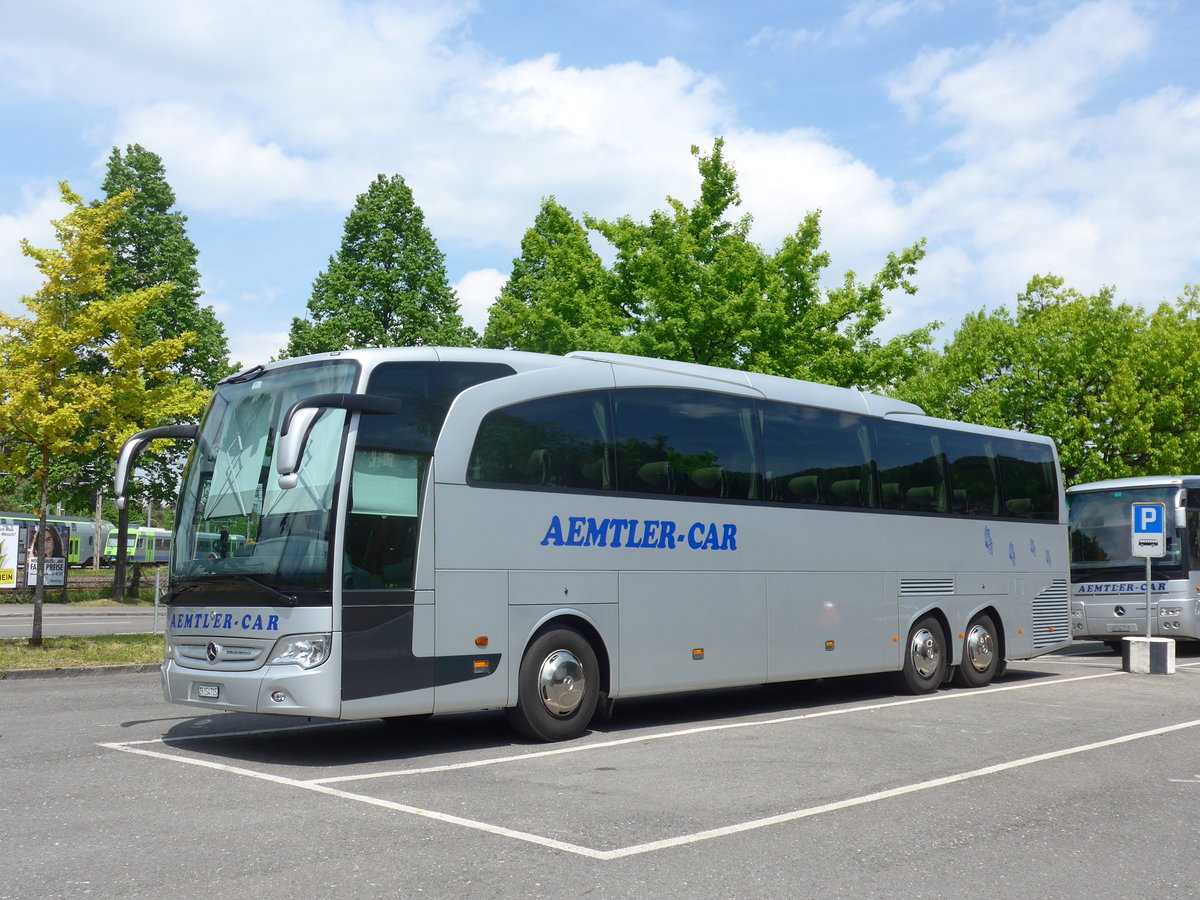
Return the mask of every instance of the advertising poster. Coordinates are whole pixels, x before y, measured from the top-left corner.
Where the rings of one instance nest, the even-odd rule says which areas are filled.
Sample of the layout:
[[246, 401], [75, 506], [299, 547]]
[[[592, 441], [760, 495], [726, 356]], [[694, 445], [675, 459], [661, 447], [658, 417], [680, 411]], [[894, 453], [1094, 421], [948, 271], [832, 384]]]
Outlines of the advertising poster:
[[0, 590], [11, 590], [15, 588], [17, 572], [19, 533], [19, 526], [13, 525], [0, 525]]
[[69, 547], [70, 533], [69, 527], [50, 525], [45, 533], [32, 539], [27, 556], [27, 586], [37, 586], [44, 567], [44, 586], [49, 587], [62, 587], [65, 583], [67, 563], [65, 548]]

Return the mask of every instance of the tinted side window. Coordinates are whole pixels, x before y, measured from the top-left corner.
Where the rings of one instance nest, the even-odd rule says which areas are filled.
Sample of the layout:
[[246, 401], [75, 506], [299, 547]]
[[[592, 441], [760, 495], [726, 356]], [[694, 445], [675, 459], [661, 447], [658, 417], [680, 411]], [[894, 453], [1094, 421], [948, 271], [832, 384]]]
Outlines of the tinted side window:
[[611, 462], [608, 396], [606, 391], [591, 391], [536, 399], [490, 412], [482, 421], [470, 458], [468, 477], [472, 482], [581, 489], [611, 490], [615, 488]]
[[996, 475], [997, 463], [992, 448], [993, 442], [984, 436], [954, 431], [939, 431], [939, 438], [942, 451], [949, 465], [952, 492], [951, 497], [951, 512], [960, 515], [983, 516], [1001, 516], [1000, 493]]
[[1048, 520], [1056, 520], [1058, 516], [1058, 489], [1051, 452], [1047, 446], [1021, 441], [1002, 439], [996, 441], [999, 470], [1004, 502], [1004, 516]]
[[616, 428], [618, 485], [620, 491], [710, 498], [759, 499], [759, 485], [754, 450], [756, 426], [753, 400], [701, 390], [657, 389], [622, 389], [613, 393]]
[[387, 363], [376, 368], [370, 378], [367, 391], [372, 394], [403, 399], [402, 409], [395, 415], [363, 415], [360, 420], [358, 446], [402, 448], [426, 452], [432, 452], [448, 410], [456, 396], [468, 387], [515, 373], [511, 367], [497, 363], [445, 362]]
[[923, 512], [950, 512], [949, 490], [945, 482], [943, 461], [939, 451], [937, 429], [907, 423], [883, 420], [875, 423], [877, 461], [883, 508]]
[[861, 507], [875, 505], [871, 476], [869, 433], [863, 418], [847, 413], [766, 401], [761, 404], [766, 488], [766, 499], [782, 503]]

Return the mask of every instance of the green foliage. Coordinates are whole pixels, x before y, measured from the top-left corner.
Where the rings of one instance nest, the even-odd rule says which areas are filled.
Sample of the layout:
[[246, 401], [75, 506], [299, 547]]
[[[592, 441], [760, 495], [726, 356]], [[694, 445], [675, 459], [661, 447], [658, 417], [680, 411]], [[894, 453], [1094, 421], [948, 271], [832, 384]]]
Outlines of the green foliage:
[[159, 156], [136, 144], [128, 146], [124, 155], [115, 147], [109, 158], [106, 177], [102, 186], [108, 200], [130, 189], [134, 189], [125, 214], [108, 231], [105, 239], [114, 256], [108, 279], [110, 292], [121, 294], [168, 283], [171, 289], [138, 318], [138, 331], [144, 343], [189, 333], [194, 336], [167, 371], [196, 381], [209, 388], [235, 370], [229, 364], [226, 334], [212, 308], [198, 305], [202, 293], [197, 265], [198, 251], [186, 233], [186, 216], [173, 208], [176, 199]]
[[294, 319], [285, 356], [292, 357], [311, 353], [361, 347], [440, 345], [465, 346], [476, 342], [476, 333], [462, 322], [457, 299], [448, 280], [443, 257], [408, 186], [399, 175], [388, 178], [380, 174], [364, 194], [359, 195], [346, 221], [339, 251], [330, 260], [328, 269], [317, 276], [308, 305], [309, 319]]
[[725, 159], [720, 138], [707, 157], [693, 146], [701, 178], [700, 196], [691, 206], [668, 196], [668, 209], [653, 212], [645, 224], [626, 216], [609, 222], [585, 216], [584, 223], [615, 248], [615, 264], [607, 270], [589, 245], [585, 229], [552, 199], [544, 202], [533, 227], [526, 234], [509, 282], [491, 311], [484, 345], [557, 353], [581, 349], [617, 351], [870, 388], [889, 386], [915, 372], [929, 358], [932, 325], [882, 343], [872, 335], [888, 311], [883, 299], [890, 290], [916, 291], [911, 280], [924, 253], [923, 241], [889, 258], [881, 271], [866, 285], [848, 272], [840, 286], [824, 291], [820, 278], [830, 259], [820, 249], [819, 213], [810, 213], [772, 256], [750, 240], [751, 217], [730, 218], [740, 201], [735, 170]]
[[561, 355], [577, 349], [612, 351], [622, 350], [622, 333], [633, 323], [628, 311], [612, 301], [612, 281], [599, 256], [591, 249], [584, 226], [552, 198], [544, 199], [533, 224], [522, 240], [520, 257], [514, 261], [512, 273], [489, 312], [489, 319], [481, 344], [493, 348], [514, 348]]
[[[112, 256], [104, 237], [123, 215], [133, 192], [124, 193], [90, 208], [63, 183], [60, 191], [71, 212], [55, 223], [59, 248], [38, 249], [23, 241], [23, 252], [34, 260], [45, 280], [39, 292], [22, 300], [29, 314], [21, 316], [0, 315], [0, 469], [38, 485], [38, 508], [45, 517], [58, 466], [96, 458], [99, 451], [112, 457], [127, 436], [147, 422], [157, 424], [196, 415], [203, 399], [201, 390], [191, 381], [171, 376], [168, 369], [188, 344], [190, 333], [144, 344], [138, 332], [138, 318], [170, 291], [169, 283], [118, 294], [110, 292], [107, 278]], [[39, 586], [33, 638], [40, 640], [40, 603], [43, 589]]]
[[1200, 343], [1200, 298], [1192, 285], [1175, 304], [1163, 303], [1152, 316], [1131, 305], [1115, 303], [1112, 287], [1087, 296], [1063, 285], [1063, 279], [1051, 275], [1034, 277], [1017, 300], [1015, 316], [1005, 308], [968, 315], [938, 358], [899, 387], [896, 393], [938, 416], [1050, 435], [1057, 441], [1064, 475], [1069, 483], [1145, 474], [1166, 474], [1200, 470], [1200, 437], [1190, 425], [1200, 413]]

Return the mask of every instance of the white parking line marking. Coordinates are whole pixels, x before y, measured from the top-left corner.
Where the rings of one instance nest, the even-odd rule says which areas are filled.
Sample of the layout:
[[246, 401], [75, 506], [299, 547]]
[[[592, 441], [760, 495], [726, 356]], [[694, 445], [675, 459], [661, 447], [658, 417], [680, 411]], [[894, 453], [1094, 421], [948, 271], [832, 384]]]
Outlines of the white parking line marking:
[[345, 791], [309, 781], [301, 781], [204, 760], [187, 758], [117, 743], [99, 744], [104, 748], [202, 767], [322, 794], [471, 829], [601, 861], [607, 861], [669, 849], [804, 819], [1004, 772], [1027, 766], [1200, 726], [1200, 720], [1194, 720], [1078, 746], [1035, 755], [951, 775], [759, 819], [607, 851], [569, 843], [488, 823]]
[[770, 719], [718, 724], [553, 749], [453, 764], [366, 774], [332, 777], [310, 780], [314, 784], [326, 784], [453, 771], [602, 749], [638, 743], [689, 736], [720, 731], [775, 725], [863, 712], [870, 712], [922, 703], [942, 701], [1061, 684], [1126, 674], [1119, 671], [997, 687], [979, 690], [932, 694], [907, 699], [811, 713], [804, 713]]
[[207, 768], [225, 773], [245, 776], [273, 783], [358, 802], [390, 810], [472, 829], [594, 859], [610, 858], [606, 852], [471, 819], [398, 803], [325, 786], [209, 761], [178, 756], [117, 743], [109, 743], [98, 745], [108, 749]]
[[608, 852], [604, 859], [615, 859], [694, 843], [705, 840], [731, 835], [901, 796], [1003, 772], [1046, 761], [1065, 757], [1200, 726], [1200, 719], [1061, 750], [1049, 752], [956, 774], [779, 815], [669, 839], [632, 846]]

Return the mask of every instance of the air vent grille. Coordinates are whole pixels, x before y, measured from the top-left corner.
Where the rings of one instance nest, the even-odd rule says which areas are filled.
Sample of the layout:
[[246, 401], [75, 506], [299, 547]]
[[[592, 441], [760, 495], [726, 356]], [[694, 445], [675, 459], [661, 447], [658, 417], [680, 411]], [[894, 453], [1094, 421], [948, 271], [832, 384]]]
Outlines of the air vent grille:
[[1058, 579], [1034, 598], [1033, 605], [1033, 642], [1035, 650], [1060, 644], [1070, 639], [1070, 614], [1068, 585], [1066, 581]]
[[899, 595], [903, 596], [926, 595], [953, 595], [955, 591], [955, 578], [901, 578]]

